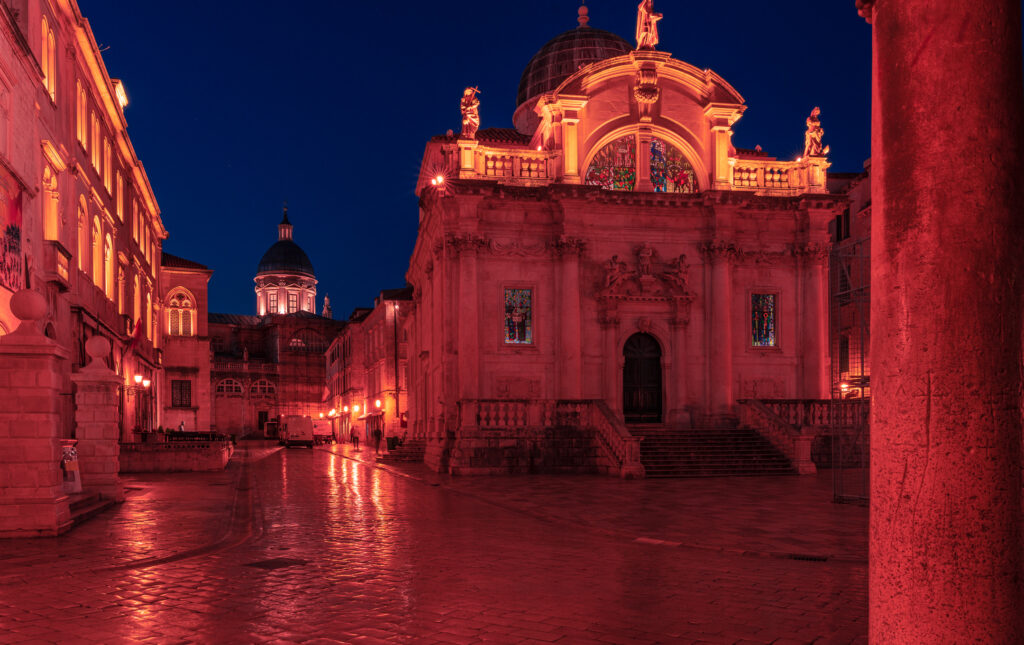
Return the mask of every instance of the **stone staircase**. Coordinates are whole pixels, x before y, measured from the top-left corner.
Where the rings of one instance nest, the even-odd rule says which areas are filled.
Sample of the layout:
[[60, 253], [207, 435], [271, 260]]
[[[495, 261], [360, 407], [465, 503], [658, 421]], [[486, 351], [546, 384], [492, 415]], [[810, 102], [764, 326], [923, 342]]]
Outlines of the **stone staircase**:
[[771, 443], [752, 429], [733, 424], [719, 427], [670, 428], [659, 425], [631, 425], [630, 430], [636, 436], [644, 437], [640, 444], [642, 461], [648, 478], [738, 476], [793, 475], [797, 472], [788, 459], [775, 449]]
[[101, 497], [98, 493], [85, 491], [81, 493], [69, 495], [69, 504], [72, 520], [72, 525], [76, 526], [101, 513], [114, 505], [115, 501]]
[[406, 440], [401, 446], [384, 454], [377, 456], [377, 461], [386, 463], [409, 462], [423, 462], [426, 448], [426, 440]]

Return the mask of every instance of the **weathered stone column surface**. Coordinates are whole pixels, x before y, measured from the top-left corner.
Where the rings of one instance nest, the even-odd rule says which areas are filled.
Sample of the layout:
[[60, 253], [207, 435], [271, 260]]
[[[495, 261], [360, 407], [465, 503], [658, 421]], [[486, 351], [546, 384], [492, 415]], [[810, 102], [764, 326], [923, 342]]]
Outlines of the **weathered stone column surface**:
[[120, 384], [120, 378], [103, 364], [103, 358], [110, 353], [110, 343], [105, 338], [97, 336], [90, 339], [85, 345], [92, 361], [71, 379], [75, 383], [76, 436], [83, 487], [87, 490], [97, 492], [108, 498], [118, 502], [124, 501], [124, 491], [119, 476], [118, 388]]
[[70, 528], [71, 520], [68, 497], [64, 494], [62, 482], [59, 415], [62, 378], [60, 374], [70, 353], [41, 334], [35, 322], [46, 315], [46, 302], [41, 294], [26, 290], [16, 293], [11, 302], [12, 311], [22, 322], [18, 330], [0, 339], [0, 537], [56, 536]]
[[560, 285], [562, 297], [560, 299], [561, 306], [559, 310], [561, 362], [560, 371], [560, 398], [569, 399], [582, 399], [582, 364], [580, 286], [579, 272], [582, 241], [574, 239], [561, 239], [557, 246], [561, 259], [561, 278]]
[[859, 4], [872, 20], [874, 35], [872, 302], [871, 311], [872, 407], [870, 569], [870, 634], [872, 643], [1024, 643], [1021, 538], [1021, 272], [1024, 168], [1021, 146], [1024, 141], [1019, 0], [878, 0], [873, 5], [862, 0]]
[[702, 247], [706, 264], [710, 265], [711, 276], [710, 311], [709, 383], [710, 387], [710, 412], [715, 415], [730, 414], [733, 405], [732, 340], [732, 318], [730, 309], [732, 301], [732, 287], [731, 264], [736, 251], [733, 244], [721, 241], [712, 241]]

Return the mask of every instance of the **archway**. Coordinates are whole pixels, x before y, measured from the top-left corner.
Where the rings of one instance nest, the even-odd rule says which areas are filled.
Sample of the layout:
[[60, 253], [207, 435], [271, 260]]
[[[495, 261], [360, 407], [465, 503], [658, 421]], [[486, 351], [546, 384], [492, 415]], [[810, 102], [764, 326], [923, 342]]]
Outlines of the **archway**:
[[661, 347], [654, 337], [645, 333], [636, 333], [626, 341], [623, 351], [624, 358], [623, 383], [623, 410], [625, 423], [662, 423], [662, 388]]

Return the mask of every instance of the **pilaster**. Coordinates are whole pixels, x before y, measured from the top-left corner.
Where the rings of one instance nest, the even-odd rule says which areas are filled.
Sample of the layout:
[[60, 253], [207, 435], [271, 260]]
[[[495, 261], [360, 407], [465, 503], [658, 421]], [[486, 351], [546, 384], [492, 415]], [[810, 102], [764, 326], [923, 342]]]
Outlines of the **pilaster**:
[[78, 443], [79, 464], [84, 488], [98, 493], [117, 502], [124, 501], [124, 491], [119, 476], [119, 430], [117, 421], [119, 377], [105, 366], [102, 358], [111, 351], [109, 341], [102, 337], [94, 337], [87, 342], [86, 350], [92, 358], [91, 362], [78, 373], [71, 376], [75, 386], [76, 426], [76, 436]]

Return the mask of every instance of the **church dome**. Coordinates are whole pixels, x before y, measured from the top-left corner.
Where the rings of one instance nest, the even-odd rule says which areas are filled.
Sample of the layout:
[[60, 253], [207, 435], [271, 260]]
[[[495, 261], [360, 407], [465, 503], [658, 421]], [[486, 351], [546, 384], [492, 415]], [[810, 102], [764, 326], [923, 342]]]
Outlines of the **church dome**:
[[288, 220], [286, 209], [283, 219], [279, 227], [279, 240], [272, 245], [263, 256], [258, 265], [257, 275], [265, 273], [289, 273], [307, 276], [315, 278], [314, 268], [306, 253], [292, 239], [292, 226]]
[[553, 90], [566, 79], [582, 67], [595, 62], [629, 53], [633, 48], [625, 39], [613, 33], [589, 27], [585, 6], [580, 9], [580, 25], [576, 28], [558, 35], [546, 44], [535, 54], [526, 67], [520, 81], [517, 98], [517, 105], [521, 105], [542, 94]]
[[294, 273], [315, 277], [313, 266], [306, 253], [293, 240], [279, 240], [266, 251], [259, 263], [257, 273]]

